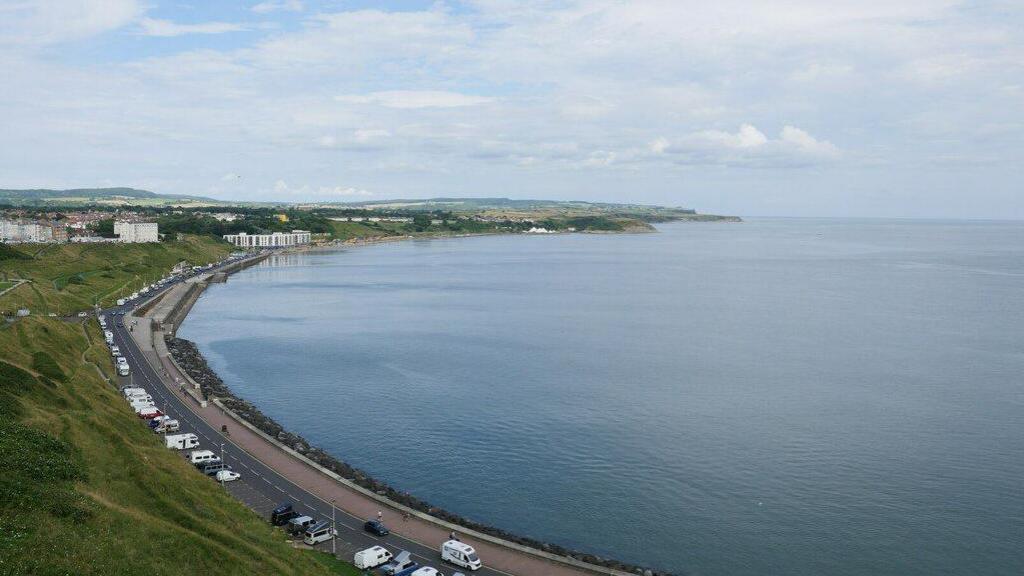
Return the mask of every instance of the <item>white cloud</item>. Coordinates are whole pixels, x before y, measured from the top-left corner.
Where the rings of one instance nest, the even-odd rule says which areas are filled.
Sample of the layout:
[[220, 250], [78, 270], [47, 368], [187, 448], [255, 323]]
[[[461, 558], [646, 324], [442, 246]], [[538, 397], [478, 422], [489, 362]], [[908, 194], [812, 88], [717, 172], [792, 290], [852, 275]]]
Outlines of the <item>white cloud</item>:
[[783, 127], [777, 138], [769, 138], [752, 124], [744, 124], [734, 133], [718, 130], [704, 130], [673, 139], [661, 137], [648, 144], [647, 149], [654, 157], [667, 156], [675, 163], [696, 165], [707, 164], [717, 164], [764, 167], [801, 165], [835, 159], [841, 155], [839, 149], [830, 142], [817, 139], [804, 130], [788, 125]]
[[316, 187], [308, 185], [297, 187], [290, 186], [286, 181], [280, 179], [275, 182], [273, 189], [274, 193], [285, 196], [296, 197], [307, 199], [332, 199], [350, 197], [362, 197], [373, 196], [373, 193], [361, 188], [341, 186], [320, 186]]
[[83, 39], [123, 27], [131, 22], [142, 13], [142, 6], [136, 0], [106, 0], [91, 2], [83, 2], [79, 0], [23, 0], [0, 3], [0, 45], [12, 45], [31, 46], [51, 44]]
[[358, 104], [374, 104], [390, 108], [407, 109], [430, 108], [454, 108], [484, 104], [494, 100], [491, 98], [464, 94], [456, 92], [399, 90], [397, 91], [385, 91], [359, 95], [341, 95], [334, 98], [340, 102]]
[[139, 33], [146, 36], [163, 37], [172, 37], [193, 34], [218, 34], [251, 30], [247, 25], [237, 23], [221, 22], [210, 22], [194, 24], [181, 24], [166, 20], [147, 18], [142, 18], [139, 22], [140, 29]]
[[251, 9], [252, 11], [261, 14], [265, 14], [282, 11], [300, 12], [304, 10], [304, 6], [302, 0], [272, 0], [261, 2], [255, 5]]

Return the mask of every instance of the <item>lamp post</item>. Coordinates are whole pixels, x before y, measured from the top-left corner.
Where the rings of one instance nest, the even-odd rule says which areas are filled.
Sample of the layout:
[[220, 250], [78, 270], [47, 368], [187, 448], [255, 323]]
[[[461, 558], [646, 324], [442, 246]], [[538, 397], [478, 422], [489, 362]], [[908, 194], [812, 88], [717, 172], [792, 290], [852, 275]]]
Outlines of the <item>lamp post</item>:
[[[221, 443], [221, 461], [222, 465], [225, 461], [224, 456], [224, 443]], [[221, 481], [222, 489], [224, 486], [224, 476], [226, 475], [220, 475], [221, 477]]]
[[332, 513], [331, 530], [332, 528], [332, 555], [336, 557], [336, 538], [335, 515], [335, 499], [331, 499]]

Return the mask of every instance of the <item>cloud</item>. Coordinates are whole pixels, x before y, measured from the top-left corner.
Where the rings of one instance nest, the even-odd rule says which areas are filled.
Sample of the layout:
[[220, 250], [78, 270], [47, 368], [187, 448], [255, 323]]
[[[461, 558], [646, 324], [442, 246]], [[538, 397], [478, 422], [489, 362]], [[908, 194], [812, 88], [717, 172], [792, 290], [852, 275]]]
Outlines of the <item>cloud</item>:
[[236, 23], [220, 22], [210, 22], [194, 24], [181, 24], [166, 20], [147, 18], [139, 20], [140, 35], [159, 37], [173, 37], [194, 34], [217, 34], [247, 31], [251, 29], [248, 25]]
[[405, 109], [434, 108], [454, 108], [478, 105], [493, 102], [492, 98], [464, 94], [456, 92], [436, 91], [400, 91], [385, 91], [359, 95], [341, 95], [334, 98], [340, 102], [359, 104], [374, 104], [390, 108]]
[[137, 18], [143, 11], [141, 5], [136, 0], [106, 0], [98, 2], [85, 2], [74, 0], [23, 0], [9, 3], [0, 3], [0, 45], [19, 45], [25, 47], [60, 43], [83, 39], [123, 27]]
[[316, 187], [308, 185], [297, 187], [290, 186], [286, 181], [278, 179], [273, 186], [274, 193], [281, 195], [309, 199], [313, 198], [326, 199], [352, 197], [362, 197], [373, 196], [373, 193], [361, 188], [341, 186], [320, 186]]
[[841, 156], [839, 149], [831, 142], [817, 139], [806, 131], [789, 125], [783, 127], [777, 138], [769, 138], [752, 124], [742, 124], [735, 133], [718, 130], [703, 130], [674, 139], [660, 137], [647, 144], [648, 157], [666, 156], [681, 164], [719, 164], [741, 166], [769, 167], [774, 166], [785, 167], [834, 160]]
[[272, 0], [259, 3], [255, 5], [251, 8], [252, 11], [261, 14], [265, 14], [282, 11], [299, 12], [304, 11], [304, 6], [302, 0]]

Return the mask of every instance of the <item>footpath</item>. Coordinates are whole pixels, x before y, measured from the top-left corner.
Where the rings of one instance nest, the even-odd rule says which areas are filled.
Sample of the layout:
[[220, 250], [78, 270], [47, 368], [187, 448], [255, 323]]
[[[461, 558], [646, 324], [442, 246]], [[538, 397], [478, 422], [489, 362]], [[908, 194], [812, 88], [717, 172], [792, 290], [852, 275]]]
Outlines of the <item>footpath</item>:
[[[163, 384], [173, 394], [180, 394], [179, 387], [184, 386], [194, 401], [187, 403], [194, 413], [218, 432], [223, 425], [229, 428], [231, 442], [296, 485], [324, 502], [334, 501], [338, 507], [359, 518], [374, 518], [379, 510], [384, 512], [384, 521], [394, 533], [435, 549], [454, 531], [473, 544], [488, 567], [504, 573], [521, 576], [574, 576], [599, 574], [615, 576], [632, 576], [627, 573], [581, 562], [571, 558], [561, 557], [451, 525], [433, 517], [401, 506], [345, 481], [284, 446], [222, 407], [216, 400], [208, 403], [202, 400], [198, 387], [174, 362], [165, 345], [163, 332], [155, 328], [151, 318], [125, 315], [126, 324], [138, 320], [131, 333], [146, 360], [157, 370]], [[187, 290], [183, 289], [165, 295], [150, 314], [167, 313], [175, 304], [175, 296], [183, 296]]]

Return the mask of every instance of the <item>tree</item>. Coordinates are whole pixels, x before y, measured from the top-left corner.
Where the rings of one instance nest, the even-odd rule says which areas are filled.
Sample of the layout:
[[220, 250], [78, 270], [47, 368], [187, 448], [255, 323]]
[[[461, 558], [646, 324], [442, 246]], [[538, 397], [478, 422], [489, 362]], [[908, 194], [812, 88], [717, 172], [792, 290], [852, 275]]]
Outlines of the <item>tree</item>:
[[106, 238], [115, 238], [114, 229], [114, 223], [113, 219], [104, 219], [96, 222], [93, 228], [94, 232], [99, 236]]
[[427, 229], [431, 224], [431, 217], [426, 214], [418, 214], [413, 217], [413, 225], [416, 230], [417, 231], [421, 232]]

